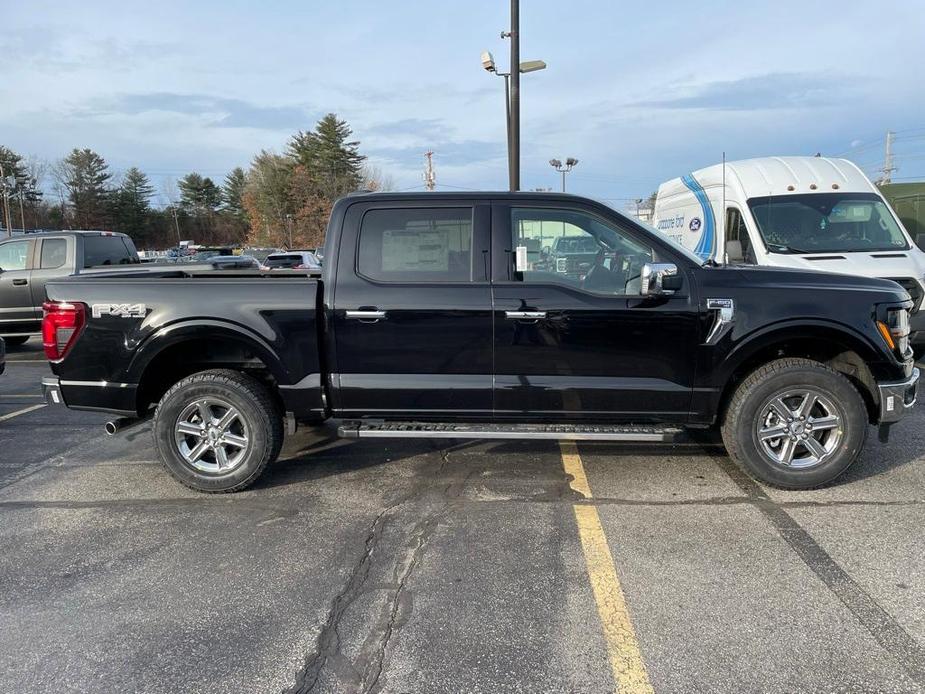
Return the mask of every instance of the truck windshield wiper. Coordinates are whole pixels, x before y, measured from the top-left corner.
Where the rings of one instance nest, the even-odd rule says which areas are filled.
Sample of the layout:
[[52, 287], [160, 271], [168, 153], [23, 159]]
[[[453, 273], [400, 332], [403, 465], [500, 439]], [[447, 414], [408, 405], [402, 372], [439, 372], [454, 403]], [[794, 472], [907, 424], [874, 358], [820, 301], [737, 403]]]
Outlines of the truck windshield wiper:
[[813, 251], [797, 248], [789, 245], [779, 244], [768, 244], [776, 249], [779, 249], [785, 252], [795, 254], [806, 254], [813, 253], [819, 251]]

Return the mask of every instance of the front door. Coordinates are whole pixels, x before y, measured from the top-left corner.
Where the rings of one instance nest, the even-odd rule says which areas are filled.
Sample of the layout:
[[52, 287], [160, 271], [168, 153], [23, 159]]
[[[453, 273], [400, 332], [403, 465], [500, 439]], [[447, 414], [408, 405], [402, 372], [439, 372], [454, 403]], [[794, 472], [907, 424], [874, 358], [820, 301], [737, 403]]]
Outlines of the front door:
[[[685, 421], [691, 409], [697, 329], [697, 306], [686, 271], [689, 261], [674, 256], [669, 248], [623, 218], [588, 207], [539, 203], [520, 206], [504, 203], [493, 206], [493, 271], [495, 410], [497, 419], [541, 419], [547, 421]], [[683, 288], [670, 296], [643, 296], [640, 292], [640, 270], [648, 262], [676, 262], [683, 279]]]
[[30, 286], [33, 239], [18, 239], [0, 244], [0, 299], [0, 334], [17, 334], [34, 333], [40, 330], [41, 313], [34, 307]]
[[387, 419], [490, 419], [492, 407], [491, 351], [492, 347], [491, 289], [488, 279], [490, 230], [490, 205], [436, 197], [431, 201], [410, 206], [408, 202], [355, 203], [346, 210], [343, 229], [360, 231], [341, 235], [333, 297], [334, 361], [330, 366], [333, 380], [333, 410], [340, 417], [379, 417]]

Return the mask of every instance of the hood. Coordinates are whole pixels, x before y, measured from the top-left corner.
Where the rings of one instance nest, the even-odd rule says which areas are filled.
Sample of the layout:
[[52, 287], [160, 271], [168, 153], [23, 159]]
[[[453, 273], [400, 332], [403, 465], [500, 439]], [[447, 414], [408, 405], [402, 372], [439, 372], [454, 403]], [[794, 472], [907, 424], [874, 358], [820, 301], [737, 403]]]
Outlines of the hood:
[[809, 269], [762, 266], [732, 265], [712, 267], [711, 271], [723, 277], [723, 281], [745, 286], [758, 287], [769, 290], [780, 289], [799, 289], [810, 292], [821, 293], [833, 291], [851, 291], [883, 294], [875, 301], [884, 303], [906, 301], [911, 298], [908, 292], [896, 282], [887, 279], [835, 273]]
[[817, 253], [801, 255], [795, 254], [773, 254], [769, 257], [773, 260], [774, 266], [816, 270], [864, 276], [868, 277], [909, 278], [920, 280], [925, 276], [925, 255], [916, 246], [908, 250], [869, 252], [843, 252]]

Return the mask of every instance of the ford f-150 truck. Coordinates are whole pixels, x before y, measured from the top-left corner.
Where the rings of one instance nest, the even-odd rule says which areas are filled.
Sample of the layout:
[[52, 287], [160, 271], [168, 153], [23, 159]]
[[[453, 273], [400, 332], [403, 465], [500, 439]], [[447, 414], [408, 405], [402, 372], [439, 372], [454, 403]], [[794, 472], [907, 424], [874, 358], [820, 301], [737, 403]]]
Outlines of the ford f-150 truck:
[[[54, 376], [44, 380], [45, 397], [52, 403], [122, 415], [106, 426], [112, 432], [153, 414], [154, 445], [167, 470], [182, 483], [205, 492], [231, 492], [250, 486], [279, 454], [285, 430], [334, 418], [345, 437], [525, 438], [638, 441], [669, 441], [689, 428], [719, 427], [731, 458], [758, 480], [786, 488], [809, 488], [834, 480], [859, 456], [870, 425], [880, 425], [881, 439], [915, 402], [918, 375], [909, 345], [910, 296], [893, 281], [792, 269], [716, 265], [606, 206], [577, 196], [545, 193], [353, 194], [335, 204], [327, 231], [322, 272], [221, 272], [173, 267], [146, 274], [129, 270], [48, 283], [42, 337]], [[562, 273], [527, 248], [552, 249], [566, 236], [598, 249], [580, 273]]]

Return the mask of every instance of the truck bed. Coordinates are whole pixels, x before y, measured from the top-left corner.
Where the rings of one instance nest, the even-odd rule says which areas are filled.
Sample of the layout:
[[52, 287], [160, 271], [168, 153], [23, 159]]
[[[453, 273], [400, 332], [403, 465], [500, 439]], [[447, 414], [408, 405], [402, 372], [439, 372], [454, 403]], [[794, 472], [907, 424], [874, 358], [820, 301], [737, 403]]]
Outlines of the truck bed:
[[[321, 373], [319, 343], [320, 278], [307, 272], [219, 271], [196, 267], [124, 270], [74, 277], [47, 284], [48, 300], [84, 304], [85, 323], [63, 360], [50, 366], [61, 379], [62, 394], [70, 407], [114, 410], [130, 415], [142, 411], [158, 397], [157, 368], [147, 368], [160, 363], [175, 369], [177, 360], [190, 363], [191, 371], [199, 353], [238, 368], [252, 366], [269, 371], [287, 401], [287, 408], [304, 414], [321, 410]], [[226, 355], [213, 353], [221, 339], [237, 347]], [[182, 344], [182, 351], [171, 349]]]

